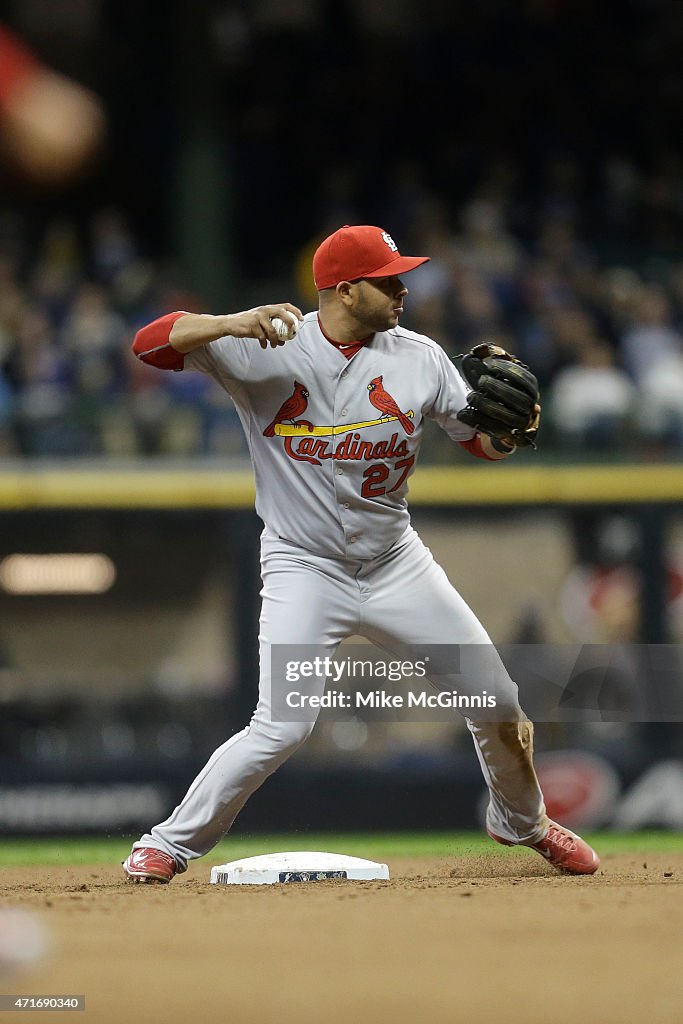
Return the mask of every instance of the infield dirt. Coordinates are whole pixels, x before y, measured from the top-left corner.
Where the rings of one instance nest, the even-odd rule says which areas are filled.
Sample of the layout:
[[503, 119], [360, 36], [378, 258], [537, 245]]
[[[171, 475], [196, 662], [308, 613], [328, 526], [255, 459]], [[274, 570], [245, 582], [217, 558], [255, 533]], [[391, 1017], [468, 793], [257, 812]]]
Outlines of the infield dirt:
[[[3, 870], [0, 900], [36, 913], [51, 935], [51, 953], [37, 969], [0, 981], [2, 993], [85, 994], [85, 1013], [68, 1012], [69, 1019], [105, 1024], [214, 1024], [333, 1024], [450, 1022], [524, 1024], [680, 1024], [683, 1019], [683, 977], [681, 955], [683, 935], [683, 857], [680, 853], [608, 856], [596, 877], [560, 877], [528, 851], [505, 851], [503, 855], [449, 859], [391, 859], [391, 882], [326, 882], [255, 887], [209, 886], [210, 859], [198, 863], [168, 886], [131, 885], [115, 867], [15, 868]], [[45, 1013], [22, 1012], [16, 1019], [45, 1022]]]

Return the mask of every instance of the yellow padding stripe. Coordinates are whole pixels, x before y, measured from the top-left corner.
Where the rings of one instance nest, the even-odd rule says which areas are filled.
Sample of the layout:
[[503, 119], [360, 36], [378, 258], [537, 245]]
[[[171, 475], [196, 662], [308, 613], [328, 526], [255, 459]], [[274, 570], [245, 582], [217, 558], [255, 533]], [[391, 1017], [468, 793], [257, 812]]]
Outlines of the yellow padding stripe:
[[[558, 505], [663, 502], [683, 502], [683, 467], [676, 465], [657, 466], [633, 465], [577, 467], [520, 467], [493, 465], [470, 467], [420, 467], [410, 481], [411, 505], [442, 506]], [[254, 502], [253, 476], [250, 470], [224, 471], [213, 469], [169, 470], [153, 467], [130, 470], [91, 470], [74, 468], [70, 465], [61, 469], [30, 469], [0, 472], [0, 509], [106, 508], [249, 508]]]

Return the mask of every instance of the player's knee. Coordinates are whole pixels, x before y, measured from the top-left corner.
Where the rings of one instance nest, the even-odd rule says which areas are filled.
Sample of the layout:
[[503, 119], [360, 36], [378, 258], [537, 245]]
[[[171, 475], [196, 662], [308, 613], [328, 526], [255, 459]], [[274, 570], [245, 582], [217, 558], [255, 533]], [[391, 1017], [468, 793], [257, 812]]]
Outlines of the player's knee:
[[306, 740], [310, 736], [314, 723], [304, 722], [272, 723], [261, 723], [254, 721], [251, 726], [258, 731], [263, 741], [272, 755], [293, 754]]
[[307, 723], [287, 723], [287, 728], [284, 735], [281, 739], [281, 743], [284, 748], [292, 752], [304, 743], [310, 735], [313, 729], [314, 723]]

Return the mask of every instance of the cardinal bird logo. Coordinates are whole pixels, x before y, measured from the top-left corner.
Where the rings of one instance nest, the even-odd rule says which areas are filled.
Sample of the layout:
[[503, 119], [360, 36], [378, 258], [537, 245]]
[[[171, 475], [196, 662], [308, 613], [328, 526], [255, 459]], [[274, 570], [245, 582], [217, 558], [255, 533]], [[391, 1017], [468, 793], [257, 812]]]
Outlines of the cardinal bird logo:
[[[283, 403], [272, 421], [263, 431], [264, 436], [271, 437], [275, 436], [275, 428], [277, 424], [284, 422], [296, 423], [298, 419], [307, 409], [309, 393], [305, 385], [295, 380], [293, 394]], [[313, 425], [305, 421], [300, 422], [311, 430]]]
[[414, 424], [400, 409], [398, 405], [390, 394], [385, 389], [382, 382], [384, 376], [378, 376], [371, 381], [368, 385], [369, 397], [371, 404], [381, 412], [384, 416], [395, 416], [407, 434], [411, 435], [414, 431]]

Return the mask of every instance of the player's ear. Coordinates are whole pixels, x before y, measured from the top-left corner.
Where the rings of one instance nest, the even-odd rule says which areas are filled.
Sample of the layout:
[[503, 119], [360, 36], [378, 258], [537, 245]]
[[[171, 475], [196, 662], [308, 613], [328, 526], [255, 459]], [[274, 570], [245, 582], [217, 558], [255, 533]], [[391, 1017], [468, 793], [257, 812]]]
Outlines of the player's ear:
[[343, 304], [348, 305], [353, 304], [355, 288], [353, 282], [345, 281], [337, 283], [335, 290], [338, 297]]

